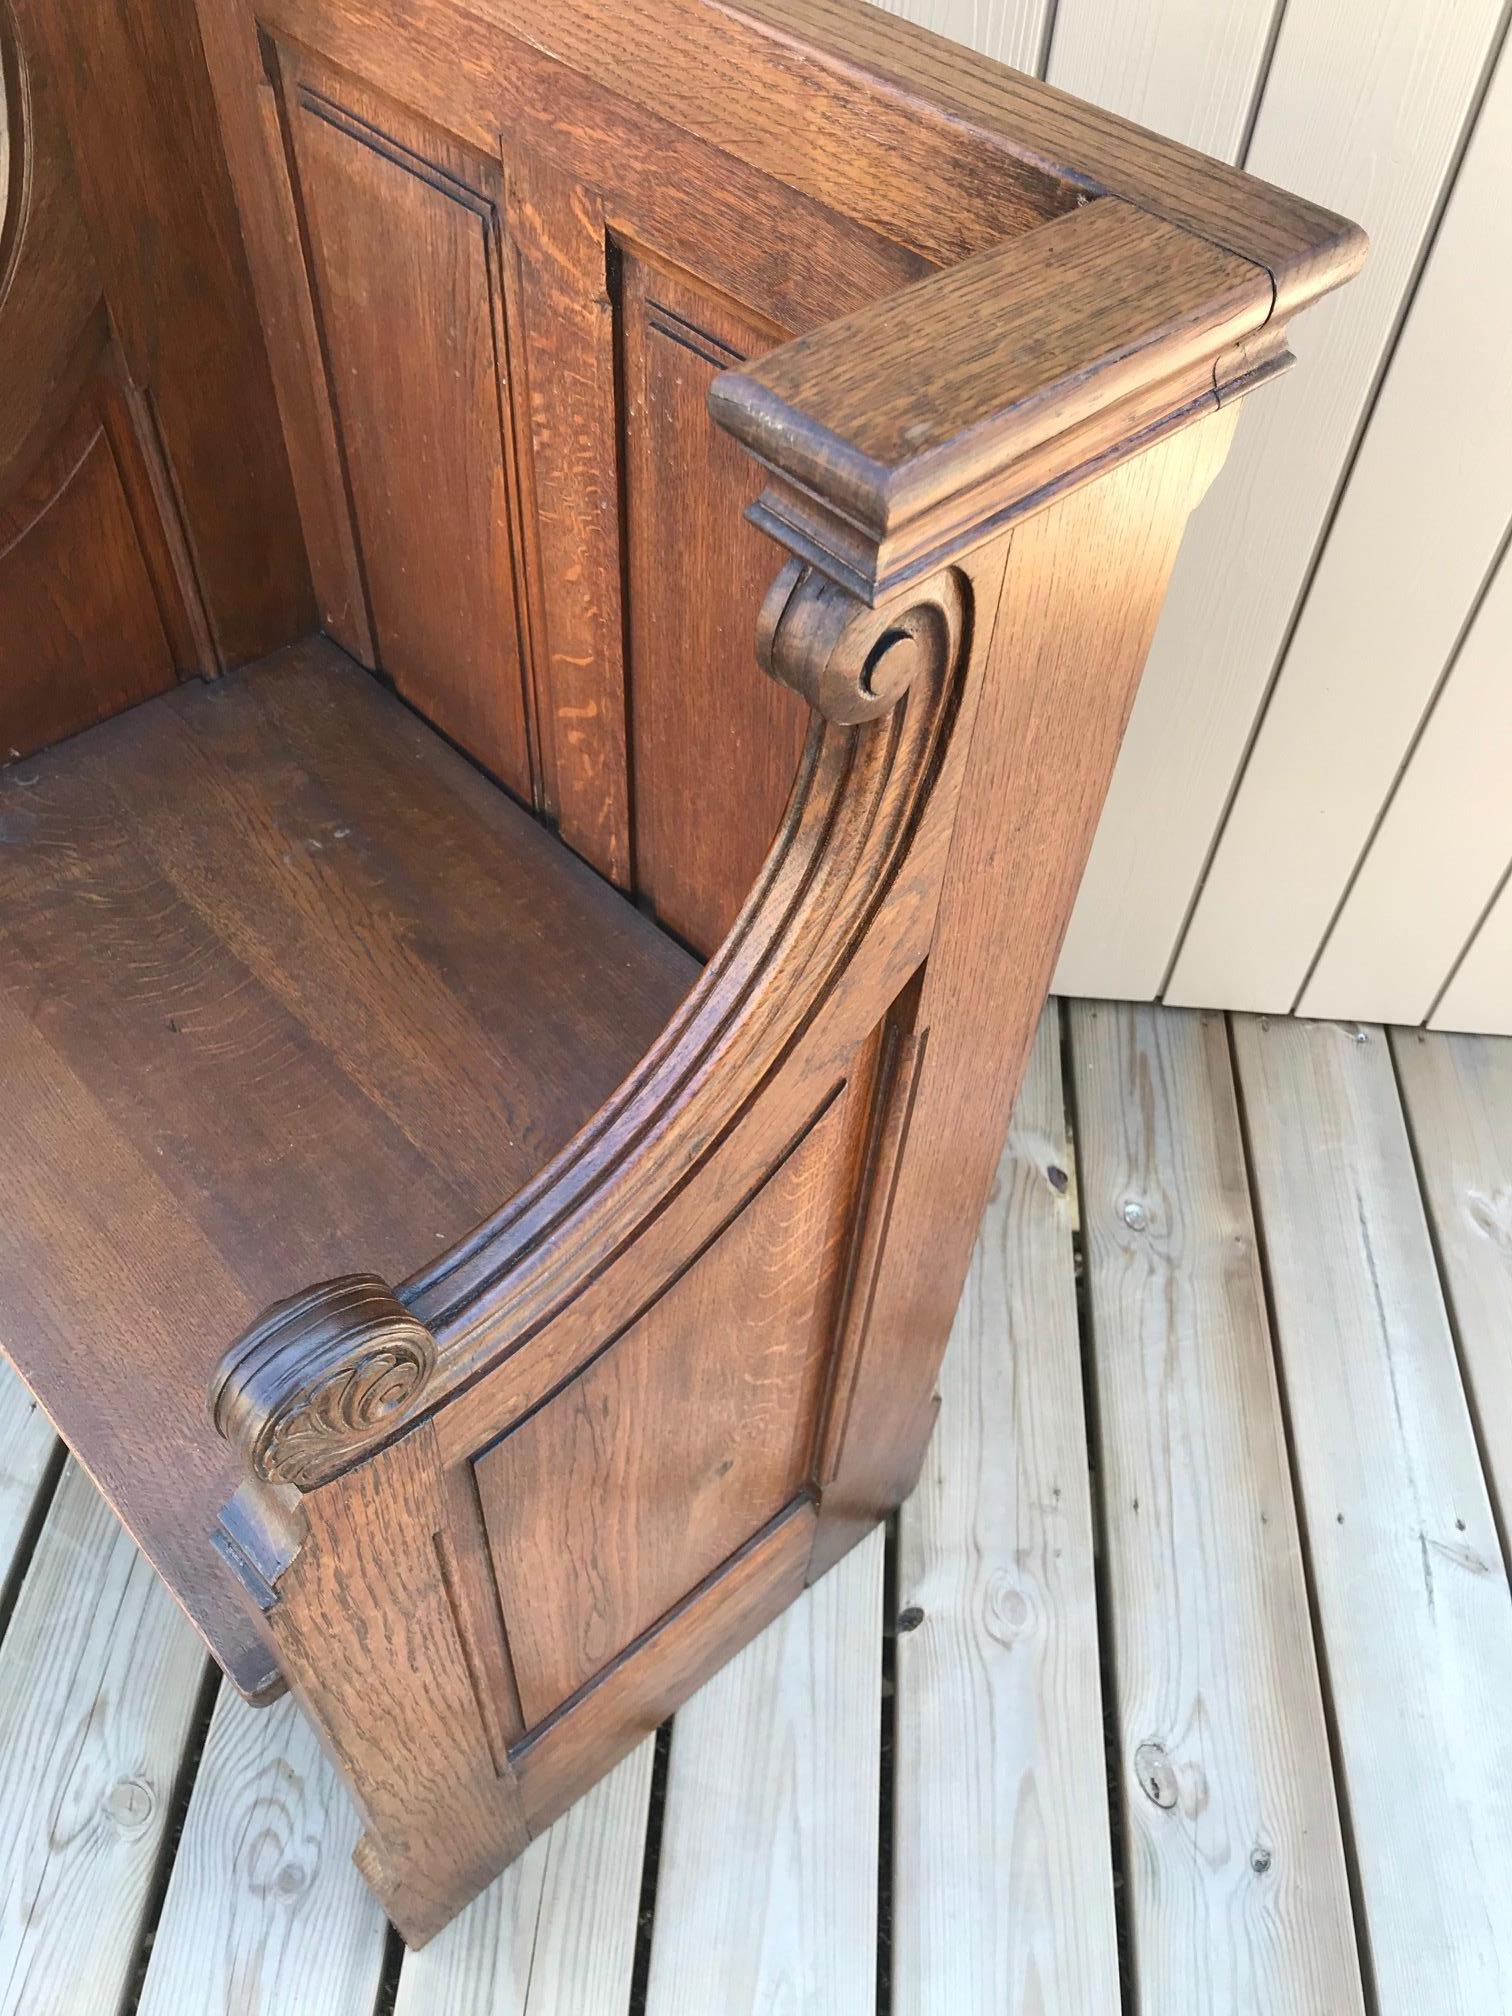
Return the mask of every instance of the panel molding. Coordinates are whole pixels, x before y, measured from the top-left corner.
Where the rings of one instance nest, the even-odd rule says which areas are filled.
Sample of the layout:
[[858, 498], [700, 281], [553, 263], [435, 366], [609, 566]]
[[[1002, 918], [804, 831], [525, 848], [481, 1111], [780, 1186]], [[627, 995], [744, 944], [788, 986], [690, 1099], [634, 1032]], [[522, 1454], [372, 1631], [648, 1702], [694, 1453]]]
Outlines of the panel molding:
[[[813, 1486], [813, 1457], [831, 1375], [846, 1268], [856, 1217], [856, 1135], [870, 1121], [872, 1045], [866, 1045], [849, 1079], [836, 1084], [717, 1229], [671, 1268], [655, 1294], [540, 1401], [513, 1420], [471, 1459], [526, 1731], [539, 1727], [800, 1493]], [[682, 1408], [687, 1338], [701, 1338], [702, 1404]], [[727, 1308], [736, 1281], [743, 1320], [726, 1328], [721, 1357], [705, 1320], [707, 1310]], [[631, 1442], [618, 1424], [632, 1414], [642, 1423]], [[568, 1585], [549, 1601], [543, 1590], [565, 1573]]]
[[[540, 807], [543, 795], [528, 565], [515, 529], [526, 520], [510, 373], [502, 165], [289, 45], [264, 38], [264, 56], [278, 78], [285, 161], [319, 369], [311, 394], [321, 406], [347, 522], [342, 537], [316, 574], [348, 572], [361, 599], [361, 616], [336, 635], [516, 794]], [[323, 130], [475, 221], [479, 267], [468, 275], [461, 246], [394, 208], [406, 184], [374, 183], [316, 139]], [[387, 376], [392, 352], [402, 352], [409, 378], [403, 398]], [[369, 340], [374, 312], [381, 306], [389, 348]], [[481, 427], [483, 401], [492, 404], [493, 422]], [[412, 341], [399, 338], [407, 314]]]
[[757, 614], [772, 577], [772, 547], [743, 517], [763, 486], [761, 471], [725, 434], [709, 425], [704, 402], [711, 375], [782, 341], [780, 327], [637, 243], [617, 234], [616, 324], [622, 394], [619, 419], [625, 487], [626, 614], [635, 885], [662, 925], [705, 956], [718, 947], [760, 872], [796, 779], [808, 713], [795, 695], [761, 675], [753, 661]]

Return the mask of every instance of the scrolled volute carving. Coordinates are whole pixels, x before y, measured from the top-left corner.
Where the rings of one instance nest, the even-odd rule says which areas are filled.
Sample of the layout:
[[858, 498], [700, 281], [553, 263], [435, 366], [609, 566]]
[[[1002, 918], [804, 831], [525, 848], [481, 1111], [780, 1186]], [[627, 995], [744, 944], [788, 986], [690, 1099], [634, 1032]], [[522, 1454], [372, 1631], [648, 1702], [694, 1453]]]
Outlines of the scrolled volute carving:
[[953, 574], [942, 572], [883, 605], [872, 607], [819, 570], [797, 559], [786, 562], [767, 593], [757, 623], [757, 654], [764, 671], [805, 698], [818, 713], [839, 726], [857, 726], [890, 712], [919, 677], [943, 672], [956, 658], [962, 619], [962, 598]]
[[211, 1394], [218, 1432], [241, 1449], [255, 1477], [307, 1491], [331, 1479], [390, 1436], [420, 1398], [436, 1364], [436, 1340], [378, 1277], [352, 1274], [324, 1282], [271, 1306], [225, 1355]]

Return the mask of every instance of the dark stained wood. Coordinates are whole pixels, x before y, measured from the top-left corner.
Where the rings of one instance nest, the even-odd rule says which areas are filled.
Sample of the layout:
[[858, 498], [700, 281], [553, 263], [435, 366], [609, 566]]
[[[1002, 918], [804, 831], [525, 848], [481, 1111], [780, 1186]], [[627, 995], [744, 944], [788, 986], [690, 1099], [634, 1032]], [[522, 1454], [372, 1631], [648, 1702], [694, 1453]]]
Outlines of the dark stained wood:
[[608, 288], [610, 249], [602, 203], [596, 193], [563, 178], [538, 157], [511, 156], [507, 176], [508, 238], [505, 265], [509, 349], [515, 384], [522, 501], [521, 542], [531, 618], [539, 806], [568, 844], [618, 887], [630, 887], [631, 851], [620, 549], [614, 319]]
[[[7, 34], [0, 45], [15, 153], [0, 245], [0, 671], [0, 763], [28, 753], [170, 684], [179, 668], [210, 661], [209, 642], [150, 408], [122, 361], [89, 238], [54, 79], [35, 33]], [[23, 9], [22, 31], [35, 25]]]
[[475, 1891], [526, 1846], [529, 1836], [518, 1785], [494, 1764], [459, 1621], [434, 1538], [443, 1517], [442, 1487], [432, 1431], [424, 1426], [376, 1458], [304, 1498], [300, 1511], [310, 1530], [285, 1572], [285, 1594], [277, 1609], [279, 1655], [293, 1690], [315, 1719], [348, 1774], [359, 1785], [366, 1832], [356, 1851], [357, 1866], [412, 1945], [422, 1944], [453, 1915], [458, 1884]]
[[655, 1037], [692, 977], [685, 957], [329, 645], [307, 647], [211, 688], [182, 688], [0, 776], [0, 1054], [7, 1091], [0, 1122], [12, 1182], [0, 1232], [2, 1342], [230, 1667], [246, 1670], [248, 1627], [206, 1540], [239, 1472], [205, 1411], [210, 1372], [235, 1333], [273, 1297], [361, 1261], [393, 1281], [442, 1250], [558, 1149]]
[[307, 630], [312, 614], [309, 582], [261, 327], [256, 317], [242, 239], [191, 0], [15, 0], [23, 45], [50, 70], [72, 147], [83, 216], [129, 376], [146, 403], [189, 539], [181, 593], [204, 601], [197, 655], [179, 660], [182, 668], [207, 673], [263, 656]]
[[855, 1114], [845, 1098], [831, 1103], [712, 1246], [590, 1368], [478, 1458], [475, 1465], [525, 1723], [532, 1728], [593, 1677], [792, 1499], [808, 1481], [818, 1404], [823, 1388], [850, 1212], [850, 1169], [842, 1149]]
[[[29, 476], [0, 503], [0, 747], [0, 763], [12, 761], [175, 684], [175, 661], [143, 536], [153, 530], [150, 516], [135, 519], [122, 465], [130, 466], [133, 447], [120, 405], [104, 379], [88, 383], [74, 411]], [[159, 578], [165, 598], [172, 595], [171, 582]]]
[[791, 790], [805, 728], [805, 711], [783, 688], [753, 675], [755, 619], [771, 575], [771, 547], [741, 517], [759, 489], [759, 472], [706, 418], [706, 400], [715, 373], [780, 340], [780, 331], [753, 327], [728, 304], [679, 276], [627, 255], [622, 264], [620, 314], [623, 361], [636, 889], [664, 925], [704, 954], [717, 947], [756, 878]]
[[825, 1495], [813, 1572], [824, 1570], [912, 1487], [933, 1421], [936, 1374], [1043, 1001], [1186, 521], [1221, 465], [1237, 417], [1230, 410], [1142, 454], [1010, 534], [1002, 604], [983, 648], [987, 671], [943, 889], [935, 942], [922, 981], [916, 1024], [927, 1033], [888, 1209], [888, 1231], [870, 1288], [867, 1336]]
[[523, 798], [533, 795], [523, 653], [514, 580], [499, 232], [500, 170], [311, 67], [290, 61], [284, 67], [284, 100], [315, 275], [314, 289], [379, 664], [405, 696]]
[[1242, 345], [1271, 318], [1272, 289], [1263, 271], [1136, 209], [1110, 199], [994, 249], [717, 379], [710, 410], [781, 479], [761, 504], [760, 522], [876, 599], [993, 532], [1064, 484], [1216, 404], [1237, 350], [1246, 376], [1256, 361]]
[[[628, 0], [612, 9], [562, 8], [552, 0], [495, 0], [488, 13], [494, 34], [556, 59], [565, 92], [573, 71], [773, 178], [805, 198], [845, 214], [938, 264], [949, 264], [1072, 208], [1081, 195], [1116, 195], [1261, 265], [1275, 278], [1283, 315], [1351, 275], [1364, 255], [1363, 233], [1331, 213], [859, 0], [745, 0], [739, 8], [679, 0]], [[386, 66], [449, 78], [455, 130], [486, 134], [490, 112], [538, 88], [536, 77], [498, 64], [473, 10], [435, 0], [417, 13], [388, 0], [269, 0], [259, 16], [299, 40], [317, 31], [321, 46], [359, 69], [364, 45]]]
[[717, 1670], [800, 1593], [815, 1531], [814, 1506], [805, 1498], [783, 1512], [616, 1662], [564, 1712], [547, 1723], [513, 1753], [512, 1761], [531, 1835], [539, 1834], [637, 1743], [655, 1731], [705, 1679]]
[[[0, 1227], [0, 1307], [24, 1367], [246, 1688], [294, 1687], [340, 1761], [369, 1823], [359, 1864], [407, 1939], [423, 1940], [777, 1608], [899, 1500], [916, 1472], [973, 1232], [1184, 523], [1227, 447], [1232, 403], [1286, 363], [1286, 316], [1354, 270], [1364, 241], [1344, 222], [846, 0], [196, 0], [323, 623], [538, 810], [540, 826], [327, 645], [225, 686], [153, 699], [0, 786], [0, 1061], [8, 1077], [0, 1155], [25, 1178]], [[137, 460], [110, 437], [148, 580], [181, 582], [161, 634], [194, 639], [195, 510], [184, 512], [132, 346], [115, 384]], [[26, 441], [32, 468], [111, 358], [110, 302], [88, 288]], [[708, 958], [702, 972], [610, 883]]]

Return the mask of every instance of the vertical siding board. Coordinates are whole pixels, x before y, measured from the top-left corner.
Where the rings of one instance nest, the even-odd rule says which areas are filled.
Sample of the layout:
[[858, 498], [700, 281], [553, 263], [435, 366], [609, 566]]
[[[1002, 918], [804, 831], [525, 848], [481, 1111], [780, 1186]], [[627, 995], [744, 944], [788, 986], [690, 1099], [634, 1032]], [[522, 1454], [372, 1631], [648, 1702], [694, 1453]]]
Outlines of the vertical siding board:
[[[1060, 992], [1152, 997], [1162, 984], [1351, 450], [1480, 86], [1502, 15], [1500, 0], [1470, 0], [1452, 10], [1426, 10], [1415, 0], [1293, 0], [1282, 22], [1246, 162], [1251, 169], [1364, 221], [1375, 245], [1363, 275], [1309, 318], [1301, 366], [1245, 415], [1227, 471], [1188, 532], [1055, 981]], [[1206, 998], [1215, 1003], [1243, 998], [1225, 973]], [[1185, 974], [1173, 998], [1196, 999]]]
[[[1278, 1011], [1292, 1006], [1497, 553], [1512, 507], [1512, 465], [1507, 450], [1512, 401], [1512, 212], [1505, 197], [1512, 166], [1512, 48], [1504, 47], [1177, 964], [1168, 1000], [1231, 1001]], [[1306, 1011], [1420, 1020], [1458, 945], [1440, 947], [1472, 884], [1469, 918], [1478, 913], [1512, 844], [1488, 834], [1494, 866], [1476, 841], [1468, 855], [1444, 848], [1451, 820], [1416, 829], [1423, 848], [1418, 900], [1389, 921], [1389, 955], [1358, 967], [1336, 935]], [[1494, 780], [1472, 784], [1467, 773], [1459, 804], [1468, 821], [1505, 825]], [[1446, 805], [1432, 783], [1410, 793], [1415, 817]], [[1439, 729], [1432, 775], [1457, 794]], [[1460, 900], [1439, 907], [1445, 868]], [[1453, 718], [1474, 736], [1462, 696]], [[1489, 740], [1500, 724], [1487, 711], [1483, 729]], [[1496, 703], [1481, 670], [1487, 708]]]
[[1512, 737], [1512, 551], [1502, 560], [1391, 800], [1298, 1007], [1303, 1015], [1420, 1023], [1427, 1017], [1493, 897], [1512, 854], [1512, 793], [1506, 786]]
[[1231, 0], [1214, 7], [1206, 0], [1148, 0], [1148, 4], [1114, 6], [1107, 0], [1062, 0], [1056, 13], [1047, 81], [1203, 151], [1233, 162], [1238, 156], [1261, 79], [1278, 0]]
[[1371, 1961], [1376, 2016], [1505, 2016], [1512, 2012], [1512, 1836], [1506, 1822], [1512, 1807], [1512, 1615], [1505, 1569], [1437, 1271], [1388, 1046], [1379, 1030], [1244, 1017], [1234, 1021], [1235, 1050], [1291, 1430], [1297, 1497], [1304, 1519], [1316, 1611], [1331, 1688], [1341, 1789], [1351, 1818], [1358, 1902]]
[[886, 10], [1007, 64], [1035, 75], [1039, 72], [1053, 0], [879, 0]]
[[1504, 882], [1428, 1023], [1432, 1029], [1512, 1035], [1512, 878]]

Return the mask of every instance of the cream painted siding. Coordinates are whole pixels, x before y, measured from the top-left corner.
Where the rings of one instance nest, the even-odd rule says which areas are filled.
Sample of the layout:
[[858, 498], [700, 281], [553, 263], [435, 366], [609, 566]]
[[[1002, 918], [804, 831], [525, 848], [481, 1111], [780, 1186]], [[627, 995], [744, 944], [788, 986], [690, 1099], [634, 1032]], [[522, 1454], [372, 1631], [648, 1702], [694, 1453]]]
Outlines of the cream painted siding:
[[894, 10], [1343, 211], [1370, 231], [1373, 253], [1361, 278], [1306, 317], [1296, 370], [1255, 402], [1184, 548], [1057, 973], [1058, 992], [1512, 1032], [1512, 559], [1505, 558], [1512, 519], [1512, 54], [1506, 50], [1509, 0], [1135, 0], [901, 0]]

